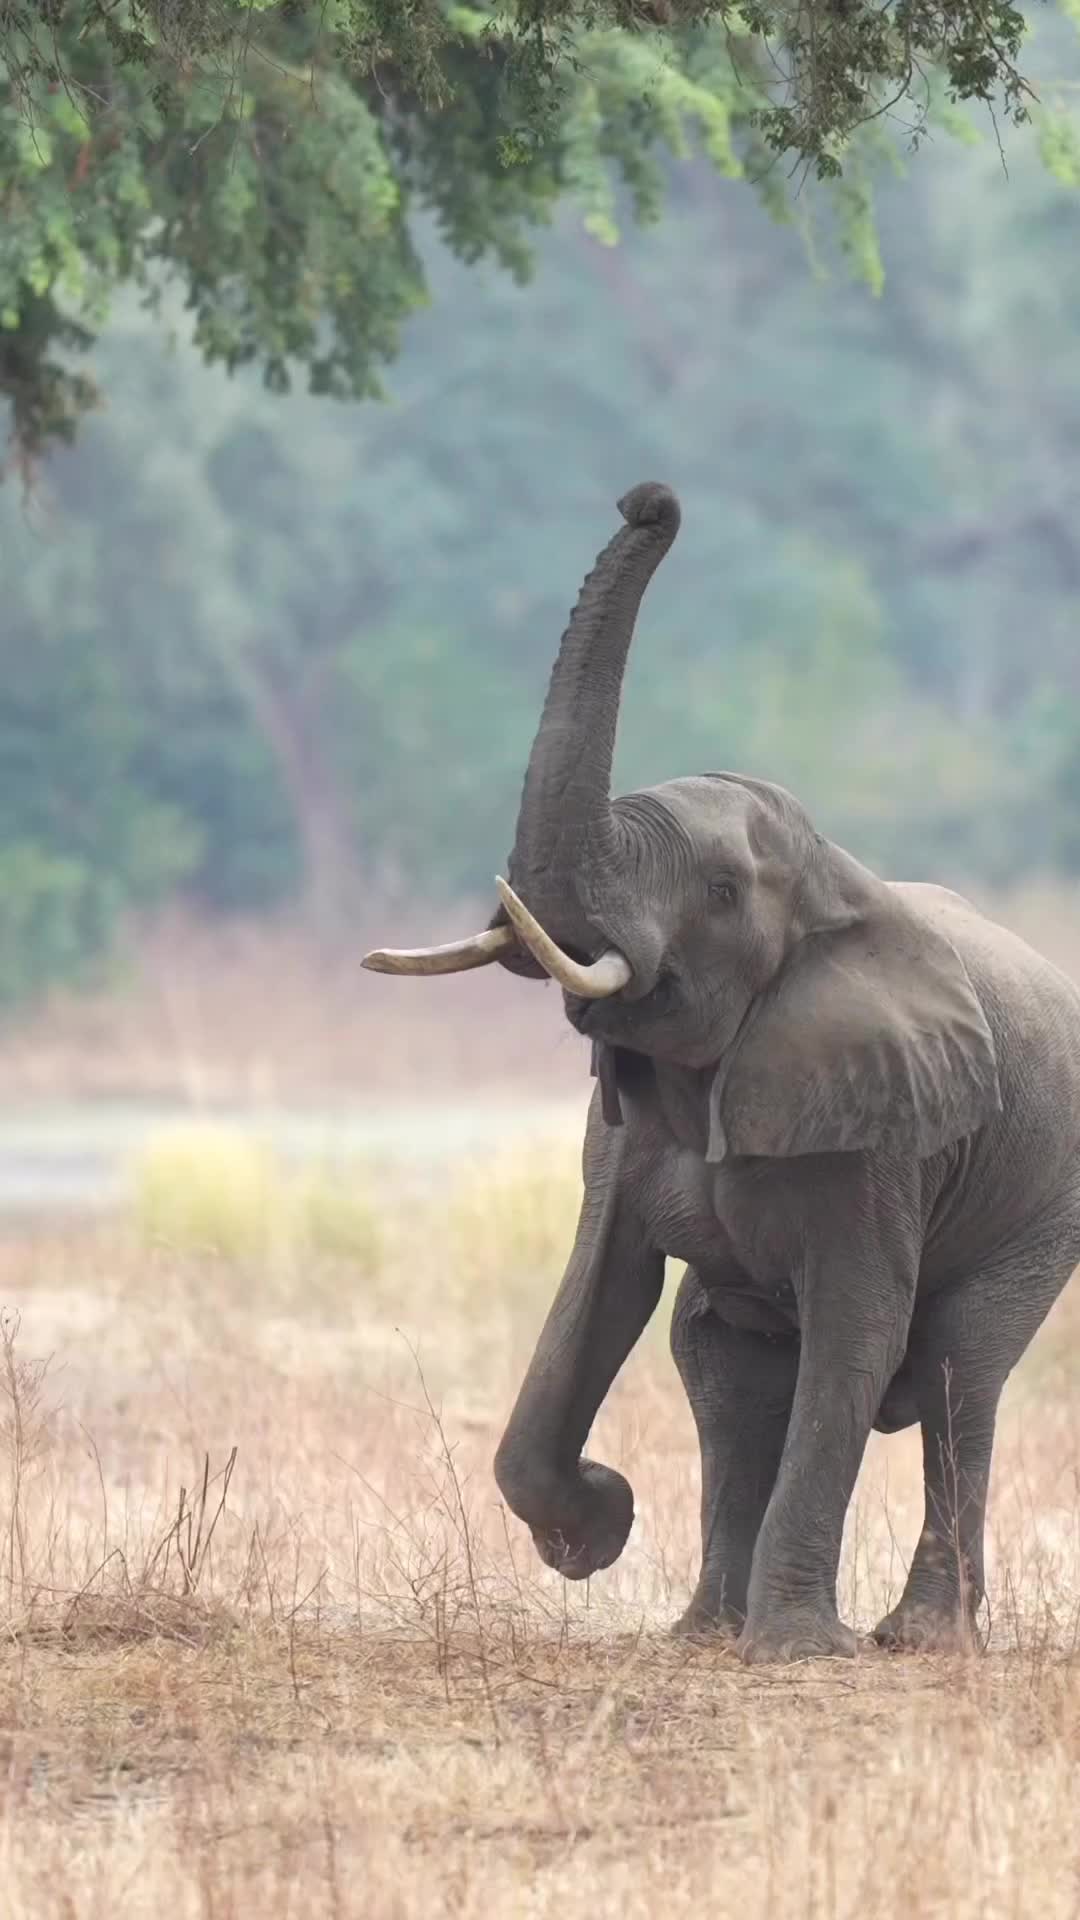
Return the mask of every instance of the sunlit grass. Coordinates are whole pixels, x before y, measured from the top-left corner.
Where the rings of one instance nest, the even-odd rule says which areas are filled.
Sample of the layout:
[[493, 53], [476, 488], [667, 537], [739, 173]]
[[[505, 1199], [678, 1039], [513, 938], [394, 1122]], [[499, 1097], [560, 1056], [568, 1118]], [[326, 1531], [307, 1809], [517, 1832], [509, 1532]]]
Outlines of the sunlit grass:
[[390, 1234], [376, 1198], [374, 1176], [366, 1166], [349, 1163], [341, 1166], [315, 1168], [300, 1176], [292, 1189], [294, 1240], [300, 1251], [343, 1261], [366, 1275], [375, 1275], [383, 1266]]
[[436, 1313], [453, 1312], [460, 1326], [472, 1324], [504, 1343], [507, 1314], [535, 1327], [562, 1274], [573, 1244], [581, 1200], [580, 1143], [571, 1136], [543, 1136], [456, 1163], [401, 1190], [385, 1168], [362, 1160], [291, 1167], [254, 1131], [192, 1124], [162, 1131], [131, 1165], [126, 1226], [136, 1244], [171, 1262], [188, 1295], [219, 1301], [240, 1297], [250, 1306], [338, 1319], [388, 1311], [397, 1299], [407, 1314], [429, 1300]]
[[412, 1260], [418, 1248], [428, 1248], [428, 1263], [438, 1267], [440, 1287], [491, 1288], [493, 1295], [534, 1293], [537, 1283], [558, 1279], [574, 1240], [582, 1193], [580, 1144], [570, 1137], [517, 1145], [465, 1162], [402, 1201], [398, 1212], [379, 1201], [380, 1170], [362, 1162], [289, 1168], [257, 1134], [230, 1128], [191, 1125], [164, 1131], [144, 1148], [130, 1170], [130, 1221], [141, 1244], [175, 1254], [248, 1264], [269, 1260], [296, 1262], [312, 1256], [343, 1259], [373, 1275], [382, 1267], [392, 1246]]
[[146, 1244], [179, 1253], [216, 1256], [228, 1260], [255, 1260], [276, 1249], [292, 1227], [291, 1209], [286, 1202], [282, 1177], [270, 1153], [258, 1141], [224, 1129], [186, 1127], [162, 1134], [141, 1152], [132, 1170], [132, 1205], [135, 1227]]
[[384, 1224], [375, 1200], [373, 1173], [362, 1165], [318, 1166], [297, 1171], [286, 1165], [260, 1138], [235, 1129], [189, 1126], [164, 1132], [145, 1147], [131, 1170], [131, 1219], [141, 1243], [176, 1254], [250, 1265], [255, 1262], [292, 1263], [319, 1256], [347, 1261], [367, 1275], [379, 1271], [385, 1251]]

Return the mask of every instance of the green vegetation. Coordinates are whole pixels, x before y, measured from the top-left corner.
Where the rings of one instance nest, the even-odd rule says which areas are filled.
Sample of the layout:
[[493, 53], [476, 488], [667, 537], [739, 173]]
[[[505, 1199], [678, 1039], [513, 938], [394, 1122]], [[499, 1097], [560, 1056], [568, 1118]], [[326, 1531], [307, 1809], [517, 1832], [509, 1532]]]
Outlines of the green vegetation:
[[615, 182], [625, 186], [640, 220], [657, 215], [666, 156], [700, 149], [720, 174], [748, 179], [775, 214], [790, 208], [789, 188], [812, 176], [828, 184], [855, 261], [871, 279], [880, 273], [869, 210], [870, 174], [876, 159], [953, 123], [959, 102], [973, 103], [996, 126], [1038, 120], [1048, 163], [1075, 174], [1079, 148], [1067, 121], [1044, 111], [1019, 9], [1009, 0], [843, 0], [504, 0], [500, 6], [424, 0], [9, 0], [0, 9], [0, 389], [11, 405], [16, 452], [25, 463], [56, 438], [69, 439], [97, 395], [82, 360], [119, 289], [132, 284], [155, 306], [167, 284], [182, 289], [202, 354], [232, 370], [252, 363], [275, 392], [303, 373], [313, 393], [371, 397], [410, 317], [430, 293], [415, 222], [433, 215], [448, 246], [467, 263], [490, 257], [519, 277], [531, 270], [533, 233], [566, 197], [600, 240], [615, 238]]
[[[793, 143], [833, 179], [853, 121], [876, 96], [868, 79], [845, 109], [835, 96], [814, 133], [784, 118], [803, 107], [771, 106], [762, 60], [745, 24], [727, 25], [714, 4], [671, 7], [687, 23], [672, 36], [629, 32], [630, 5], [486, 7], [349, 3], [267, 5], [261, 0], [86, 0], [86, 4], [0, 8], [0, 394], [10, 398], [16, 450], [25, 463], [56, 437], [70, 439], [97, 392], [80, 361], [119, 288], [131, 283], [156, 305], [166, 284], [182, 287], [202, 355], [233, 370], [254, 363], [271, 389], [282, 393], [299, 370], [314, 393], [366, 398], [380, 391], [380, 367], [397, 352], [403, 324], [429, 295], [415, 230], [417, 215], [433, 216], [453, 252], [470, 263], [490, 256], [519, 278], [531, 269], [530, 234], [567, 194], [599, 237], [614, 238], [614, 177], [628, 185], [639, 218], [655, 217], [663, 188], [662, 155], [700, 145], [721, 174], [748, 174], [774, 207], [785, 198], [769, 160]], [[1005, 0], [993, 0], [1006, 62], [1020, 21]], [[869, 134], [848, 162], [848, 198], [863, 178]]]
[[754, 38], [773, 67], [772, 85], [759, 119], [774, 150], [813, 160], [822, 171], [837, 168], [836, 146], [857, 126], [892, 102], [917, 98], [927, 65], [939, 66], [954, 99], [989, 101], [999, 96], [1005, 114], [1022, 119], [1031, 88], [1018, 66], [1024, 34], [1024, 15], [1008, 1], [904, 0], [887, 14], [867, 4], [791, 7], [778, 0], [559, 0], [503, 0], [500, 5], [457, 4], [450, 0], [294, 0], [286, 6], [271, 0], [128, 0], [93, 0], [39, 9], [11, 0], [0, 23], [0, 40], [19, 98], [29, 106], [37, 83], [85, 83], [82, 62], [108, 60], [111, 73], [142, 78], [155, 105], [166, 106], [179, 85], [217, 81], [240, 94], [263, 63], [280, 65], [302, 35], [314, 73], [335, 62], [360, 90], [376, 82], [384, 98], [432, 112], [468, 93], [468, 65], [480, 55], [495, 70], [508, 141], [542, 140], [580, 60], [582, 36], [612, 31], [631, 39], [662, 27], [676, 44], [719, 23], [730, 37]]
[[684, 494], [685, 530], [650, 595], [629, 681], [617, 774], [622, 786], [705, 766], [743, 766], [788, 781], [833, 835], [891, 869], [1000, 883], [1040, 866], [1070, 874], [1080, 867], [1080, 688], [1075, 641], [1080, 570], [1073, 459], [1080, 418], [1080, 198], [1029, 156], [1005, 181], [991, 140], [960, 155], [925, 154], [913, 178], [879, 196], [890, 290], [879, 302], [840, 275], [814, 280], [799, 235], [762, 221], [751, 199], [698, 164], [673, 173], [666, 221], [603, 248], [568, 211], [542, 241], [535, 285], [453, 261], [430, 227], [420, 235], [435, 302], [410, 328], [387, 405], [354, 410], [300, 394], [282, 404], [250, 376], [227, 381], [184, 344], [165, 357], [152, 324], [126, 308], [93, 356], [109, 402], [23, 499], [16, 485], [0, 491], [0, 565], [6, 588], [0, 717], [0, 990], [9, 1000], [93, 962], [131, 912], [184, 888], [209, 911], [303, 909], [327, 926], [394, 884], [441, 902], [468, 891], [484, 898], [508, 847], [525, 758], [552, 652], [582, 573], [614, 524], [614, 497], [633, 478], [667, 476]]

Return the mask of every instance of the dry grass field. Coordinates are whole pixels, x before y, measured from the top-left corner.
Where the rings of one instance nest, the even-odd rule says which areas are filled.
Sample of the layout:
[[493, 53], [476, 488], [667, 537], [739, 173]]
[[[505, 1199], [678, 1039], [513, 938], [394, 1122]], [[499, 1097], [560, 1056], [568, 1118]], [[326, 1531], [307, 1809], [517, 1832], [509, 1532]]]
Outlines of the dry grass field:
[[[659, 1314], [600, 1417], [593, 1448], [634, 1480], [639, 1515], [624, 1559], [588, 1587], [569, 1587], [544, 1569], [496, 1496], [489, 1461], [567, 1243], [576, 1201], [576, 1143], [551, 1141], [534, 1162], [508, 1153], [484, 1170], [456, 1167], [428, 1190], [400, 1189], [377, 1167], [288, 1176], [243, 1141], [203, 1134], [164, 1142], [138, 1168], [128, 1215], [106, 1226], [10, 1236], [0, 1247], [0, 1915], [2, 1919], [321, 1920], [528, 1916], [806, 1916], [1074, 1916], [1080, 1909], [1080, 1658], [1080, 1299], [1065, 1298], [1009, 1389], [1000, 1432], [991, 1517], [992, 1598], [987, 1652], [950, 1661], [864, 1652], [856, 1661], [747, 1672], [726, 1652], [666, 1638], [696, 1570], [697, 1450]], [[874, 1440], [850, 1518], [841, 1590], [845, 1612], [865, 1628], [897, 1592], [920, 1519], [917, 1441]]]

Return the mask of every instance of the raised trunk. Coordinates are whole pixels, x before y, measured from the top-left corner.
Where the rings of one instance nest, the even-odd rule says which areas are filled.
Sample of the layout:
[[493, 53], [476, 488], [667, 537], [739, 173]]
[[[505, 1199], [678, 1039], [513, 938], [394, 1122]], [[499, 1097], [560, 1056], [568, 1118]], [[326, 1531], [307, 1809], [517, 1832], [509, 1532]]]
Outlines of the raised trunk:
[[618, 504], [626, 525], [614, 536], [587, 577], [562, 640], [526, 774], [510, 868], [511, 883], [537, 919], [562, 945], [589, 950], [594, 941], [581, 903], [589, 892], [589, 877], [616, 852], [615, 825], [610, 806], [610, 783], [622, 678], [641, 600], [650, 578], [678, 532], [680, 513], [675, 495], [665, 486], [646, 482], [632, 489]]

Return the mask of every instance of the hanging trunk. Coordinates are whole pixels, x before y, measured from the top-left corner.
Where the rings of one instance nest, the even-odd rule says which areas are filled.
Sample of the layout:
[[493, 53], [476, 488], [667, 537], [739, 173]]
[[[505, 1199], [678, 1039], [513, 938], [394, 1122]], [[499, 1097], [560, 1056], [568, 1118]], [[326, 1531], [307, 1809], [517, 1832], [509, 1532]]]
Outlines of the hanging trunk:
[[622, 679], [638, 609], [648, 582], [678, 532], [680, 513], [675, 495], [665, 486], [644, 482], [618, 502], [626, 525], [614, 536], [587, 577], [562, 640], [526, 774], [509, 879], [531, 912], [561, 945], [590, 955], [596, 939], [582, 906], [590, 877], [617, 856], [618, 842], [610, 801], [611, 773]]

